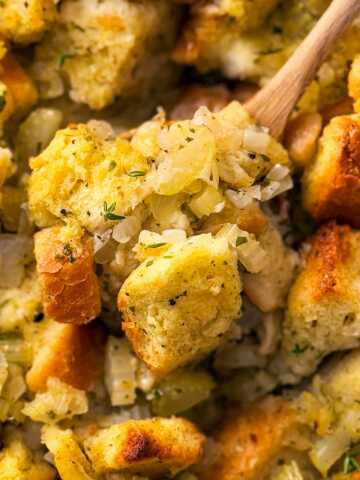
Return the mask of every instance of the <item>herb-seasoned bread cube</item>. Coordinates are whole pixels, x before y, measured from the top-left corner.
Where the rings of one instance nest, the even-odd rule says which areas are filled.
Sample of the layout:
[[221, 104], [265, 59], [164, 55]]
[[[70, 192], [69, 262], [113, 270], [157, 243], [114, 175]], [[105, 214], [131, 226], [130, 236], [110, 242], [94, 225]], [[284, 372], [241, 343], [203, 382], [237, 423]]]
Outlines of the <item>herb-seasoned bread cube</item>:
[[208, 466], [200, 475], [200, 480], [254, 480], [266, 478], [269, 472], [284, 451], [286, 436], [295, 430], [296, 422], [296, 415], [290, 404], [282, 399], [273, 397], [268, 397], [245, 409], [233, 408], [228, 414], [223, 425], [214, 435], [214, 440], [219, 446], [215, 455], [215, 461]]
[[57, 321], [65, 323], [84, 324], [94, 319], [99, 313], [101, 308], [100, 289], [97, 276], [94, 271], [93, 263], [92, 240], [86, 237], [67, 239], [62, 238], [62, 227], [56, 226], [42, 230], [35, 234], [35, 254], [37, 265], [37, 269], [43, 300], [45, 314]]
[[56, 472], [48, 463], [41, 461], [35, 459], [30, 451], [21, 440], [15, 438], [6, 443], [5, 447], [0, 451], [0, 480], [54, 480], [56, 476]]
[[122, 471], [146, 476], [152, 478], [160, 478], [168, 473], [172, 476], [184, 469], [198, 462], [202, 456], [204, 437], [191, 422], [184, 419], [175, 417], [167, 419], [157, 417], [145, 420], [132, 420], [101, 430], [91, 437], [85, 440], [84, 445], [86, 453], [97, 473], [108, 473], [116, 471]]
[[50, 226], [60, 219], [73, 219], [92, 233], [99, 230], [105, 230], [107, 225], [112, 225], [112, 220], [118, 220], [137, 204], [141, 202], [146, 194], [145, 177], [130, 177], [127, 172], [136, 171], [148, 172], [149, 166], [145, 158], [125, 140], [108, 141], [98, 135], [87, 125], [79, 124], [60, 130], [47, 148], [38, 156], [31, 159], [30, 164], [33, 171], [29, 183], [29, 203], [31, 214], [39, 227]]
[[137, 94], [154, 78], [161, 82], [163, 71], [169, 68], [164, 61], [164, 54], [172, 45], [176, 30], [174, 9], [172, 3], [164, 0], [141, 1], [117, 0], [63, 0], [59, 6], [59, 11], [56, 23], [36, 49], [36, 55], [33, 71], [39, 85], [41, 94], [46, 98], [59, 96], [64, 92], [65, 78], [70, 86], [70, 96], [76, 102], [86, 103], [93, 109], [100, 109], [110, 104], [117, 95], [123, 94], [127, 96]]
[[330, 353], [335, 351], [353, 348], [360, 345], [360, 290], [359, 261], [360, 232], [353, 230], [349, 227], [330, 224], [321, 227], [311, 240], [311, 249], [306, 257], [304, 266], [290, 290], [288, 301], [288, 308], [283, 326], [283, 347], [285, 351], [287, 360], [295, 372], [304, 375], [312, 373], [323, 357]]
[[78, 444], [76, 436], [70, 429], [62, 430], [55, 426], [45, 426], [42, 431], [42, 441], [53, 456], [55, 465], [62, 480], [96, 480], [96, 477], [91, 465]]
[[61, 324], [56, 322], [51, 322], [43, 334], [38, 351], [35, 354], [32, 365], [26, 376], [26, 381], [31, 391], [45, 391], [47, 387], [47, 382], [50, 377], [54, 377], [76, 388], [86, 390], [94, 385], [101, 370], [102, 366], [102, 360], [104, 349], [104, 337], [102, 329], [94, 324], [82, 326]]
[[325, 129], [320, 141], [318, 153], [314, 161], [305, 172], [303, 180], [303, 202], [305, 207], [319, 223], [333, 218], [350, 224], [356, 227], [360, 227], [360, 116], [356, 115], [335, 117]]
[[163, 375], [202, 356], [217, 347], [233, 321], [239, 316], [241, 303], [240, 293], [241, 287], [236, 258], [225, 239], [215, 239], [209, 234], [203, 234], [174, 245], [160, 256], [144, 262], [126, 279], [119, 293], [118, 306], [123, 315], [123, 328], [139, 357], [157, 374]]
[[0, 35], [16, 43], [25, 44], [39, 40], [44, 32], [51, 24], [54, 20], [56, 15], [56, 0], [3, 0], [0, 4]]

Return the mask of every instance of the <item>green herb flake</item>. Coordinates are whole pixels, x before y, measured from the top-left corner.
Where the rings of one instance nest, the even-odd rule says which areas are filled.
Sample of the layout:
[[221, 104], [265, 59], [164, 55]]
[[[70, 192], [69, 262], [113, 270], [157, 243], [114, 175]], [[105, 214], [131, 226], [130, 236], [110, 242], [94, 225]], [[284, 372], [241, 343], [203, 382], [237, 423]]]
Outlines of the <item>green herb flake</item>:
[[114, 211], [116, 207], [116, 202], [115, 202], [111, 204], [109, 206], [105, 200], [103, 207], [104, 209], [104, 219], [112, 221], [121, 220], [125, 219], [125, 217], [114, 213]]
[[349, 474], [356, 471], [360, 471], [360, 466], [358, 462], [354, 457], [353, 455], [349, 454], [345, 456], [343, 464], [343, 473], [345, 474]]
[[145, 172], [144, 171], [134, 170], [135, 171], [128, 172], [127, 175], [134, 178], [139, 177], [145, 176]]
[[301, 345], [295, 344], [294, 348], [292, 349], [292, 353], [296, 354], [296, 355], [304, 353], [309, 347], [308, 345], [304, 345], [303, 347], [299, 346]]
[[64, 66], [65, 61], [74, 57], [76, 55], [69, 53], [64, 53], [60, 55], [59, 62], [59, 66], [62, 67]]
[[242, 236], [238, 236], [236, 240], [236, 246], [239, 246], [245, 243], [247, 243], [247, 241], [248, 241], [246, 237]]
[[147, 268], [148, 267], [151, 266], [154, 262], [155, 261], [151, 260], [149, 261], [145, 264]]
[[146, 245], [145, 248], [158, 248], [163, 246], [166, 245], [166, 242], [159, 242], [161, 243], [157, 243]]
[[116, 166], [116, 162], [112, 160], [109, 165], [109, 171], [113, 170]]

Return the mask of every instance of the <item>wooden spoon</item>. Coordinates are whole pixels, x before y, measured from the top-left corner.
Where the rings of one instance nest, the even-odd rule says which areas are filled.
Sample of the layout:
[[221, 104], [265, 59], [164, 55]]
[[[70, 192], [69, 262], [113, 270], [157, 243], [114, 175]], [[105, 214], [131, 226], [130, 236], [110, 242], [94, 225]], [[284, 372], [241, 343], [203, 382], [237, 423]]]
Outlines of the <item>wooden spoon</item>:
[[276, 138], [281, 138], [289, 117], [299, 99], [308, 85], [313, 79], [319, 67], [325, 59], [336, 41], [346, 28], [355, 18], [360, 11], [360, 0], [333, 0], [331, 4], [313, 29], [286, 63], [264, 88], [260, 91], [245, 104], [246, 109], [257, 121], [261, 125], [269, 128], [271, 134]]

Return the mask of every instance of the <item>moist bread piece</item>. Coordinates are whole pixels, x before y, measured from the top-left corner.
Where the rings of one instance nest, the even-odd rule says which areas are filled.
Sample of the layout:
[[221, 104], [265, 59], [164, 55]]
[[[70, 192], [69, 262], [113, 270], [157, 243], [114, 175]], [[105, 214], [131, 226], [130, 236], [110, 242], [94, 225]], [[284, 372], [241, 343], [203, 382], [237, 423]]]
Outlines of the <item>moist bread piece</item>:
[[49, 28], [54, 21], [56, 16], [56, 0], [5, 0], [0, 3], [0, 35], [16, 43], [24, 45], [34, 42], [40, 39], [45, 30]]
[[287, 360], [294, 371], [301, 375], [307, 375], [313, 372], [323, 357], [332, 352], [356, 347], [360, 345], [360, 290], [359, 261], [360, 232], [352, 229], [348, 226], [341, 226], [331, 223], [320, 228], [311, 240], [311, 248], [305, 259], [305, 264], [290, 290], [288, 301], [288, 308], [283, 326], [283, 346]]
[[172, 47], [176, 32], [174, 4], [165, 0], [139, 1], [119, 0], [63, 0], [59, 5], [59, 13], [55, 24], [37, 47], [33, 69], [33, 73], [38, 83], [42, 98], [52, 98], [63, 94], [67, 83], [70, 87], [70, 96], [73, 101], [87, 104], [92, 110], [101, 109], [112, 103], [115, 97], [122, 94], [127, 97], [136, 95], [142, 97], [147, 86], [155, 77], [160, 84], [165, 70], [169, 70], [169, 66], [166, 62], [166, 51]]
[[303, 202], [305, 207], [319, 223], [331, 219], [336, 219], [342, 222], [348, 223], [356, 227], [360, 227], [360, 116], [356, 115], [335, 117], [325, 129], [319, 143], [318, 153], [314, 161], [305, 172], [303, 180]]
[[152, 478], [159, 478], [167, 474], [174, 475], [184, 469], [198, 462], [202, 456], [203, 450], [204, 437], [190, 421], [180, 418], [173, 417], [168, 419], [164, 418], [153, 418], [145, 420], [131, 420], [102, 430], [85, 440], [84, 445], [86, 454], [92, 463], [97, 473], [108, 473], [116, 471], [120, 471], [143, 475]]
[[62, 227], [56, 226], [41, 231], [35, 234], [35, 254], [37, 265], [37, 271], [43, 299], [44, 311], [46, 315], [59, 322], [77, 324], [87, 323], [95, 318], [99, 313], [101, 308], [100, 289], [97, 277], [94, 271], [93, 264], [92, 239], [85, 236], [69, 240], [65, 240], [62, 235]]
[[268, 397], [247, 408], [233, 407], [229, 412], [223, 424], [214, 435], [214, 441], [218, 447], [215, 454], [215, 461], [203, 470], [199, 476], [200, 480], [258, 480], [266, 477], [276, 458], [280, 458], [282, 451], [285, 447], [286, 435], [295, 430], [297, 422], [295, 413], [288, 402], [280, 398]]
[[8, 443], [6, 440], [5, 444], [0, 453], [0, 480], [54, 480], [56, 476], [55, 470], [46, 461], [38, 461], [33, 457], [32, 453], [20, 439], [13, 438]]
[[163, 254], [146, 261], [131, 273], [120, 289], [118, 300], [118, 306], [123, 316], [123, 328], [138, 356], [158, 375], [164, 375], [177, 368], [201, 357], [217, 347], [233, 321], [240, 315], [241, 300], [240, 296], [241, 286], [236, 259], [225, 239], [215, 239], [209, 234], [203, 234], [174, 245]]
[[103, 331], [98, 325], [92, 324], [83, 326], [62, 324], [55, 322], [51, 322], [44, 332], [40, 346], [34, 357], [32, 365], [26, 376], [26, 379], [29, 389], [36, 392], [46, 390], [47, 386], [47, 380], [51, 377], [55, 377], [72, 386], [79, 389], [86, 390], [94, 385], [102, 369], [105, 341]]
[[122, 139], [110, 140], [105, 139], [87, 125], [77, 124], [58, 131], [49, 146], [38, 156], [30, 160], [30, 166], [33, 170], [29, 183], [29, 205], [32, 216], [39, 227], [51, 226], [59, 219], [64, 220], [68, 214], [82, 226], [91, 232], [103, 231], [109, 226], [113, 225], [110, 219], [105, 216], [105, 206], [114, 207], [111, 211], [112, 216], [126, 215], [128, 211], [143, 200], [147, 193], [143, 186], [145, 182], [145, 176], [134, 178], [128, 175], [128, 171], [137, 170], [147, 172], [150, 168], [145, 158], [126, 141]]

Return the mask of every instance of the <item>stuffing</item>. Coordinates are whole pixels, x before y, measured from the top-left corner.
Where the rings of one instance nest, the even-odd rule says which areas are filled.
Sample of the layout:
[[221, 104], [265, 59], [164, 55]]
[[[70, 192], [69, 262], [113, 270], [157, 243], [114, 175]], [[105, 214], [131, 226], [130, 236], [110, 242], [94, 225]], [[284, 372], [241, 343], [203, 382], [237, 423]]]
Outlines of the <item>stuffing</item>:
[[75, 434], [69, 429], [63, 430], [55, 426], [44, 426], [42, 432], [42, 441], [53, 456], [55, 465], [60, 475], [62, 480], [97, 480], [95, 474], [88, 460], [82, 451], [77, 441]]
[[242, 277], [243, 281], [244, 290], [248, 297], [258, 308], [264, 312], [269, 312], [286, 306], [286, 301], [290, 286], [293, 280], [297, 263], [297, 255], [293, 250], [286, 246], [279, 231], [269, 221], [266, 229], [259, 235], [258, 240], [260, 244], [266, 253], [266, 261], [264, 266], [259, 273], [244, 273]]
[[314, 371], [321, 359], [331, 352], [357, 347], [360, 343], [359, 330], [359, 303], [358, 258], [360, 235], [358, 231], [353, 230], [347, 226], [341, 226], [334, 224], [328, 224], [319, 229], [310, 242], [311, 248], [305, 259], [305, 264], [290, 290], [288, 301], [288, 308], [283, 326], [283, 347], [288, 363], [295, 372], [301, 375], [306, 375]]
[[87, 323], [95, 318], [100, 312], [101, 308], [100, 289], [97, 277], [94, 271], [93, 262], [92, 241], [88, 237], [64, 239], [65, 227], [54, 226], [40, 231], [34, 235], [36, 264], [39, 281], [42, 293], [44, 313], [58, 322], [78, 324]]
[[57, 0], [5, 0], [0, 3], [0, 16], [1, 20], [0, 27], [0, 35], [16, 43], [23, 44], [27, 44], [39, 40], [43, 34], [50, 26], [56, 18], [56, 6]]
[[47, 382], [50, 377], [54, 377], [76, 388], [86, 390], [93, 387], [102, 369], [104, 345], [104, 336], [101, 328], [94, 324], [82, 326], [61, 324], [56, 322], [51, 322], [43, 332], [39, 347], [35, 353], [32, 365], [26, 376], [27, 386], [33, 391], [45, 391], [47, 387]]
[[[264, 2], [260, 0], [256, 13], [260, 12], [262, 19], [270, 13], [265, 23], [256, 25], [260, 19], [252, 9], [251, 13], [254, 23], [248, 22], [244, 31], [232, 10], [227, 8], [219, 15], [219, 4], [226, 4], [223, 2], [194, 4], [191, 9], [190, 19], [183, 29], [172, 56], [178, 63], [194, 65], [202, 72], [219, 70], [228, 78], [254, 81], [263, 85], [279, 70], [314, 25], [328, 4], [330, 0], [290, 0], [278, 2]], [[339, 100], [346, 95], [346, 85], [350, 62], [358, 52], [359, 25], [356, 21], [342, 36], [319, 71], [314, 82], [310, 85], [298, 106], [303, 111], [312, 111]], [[245, 2], [226, 2], [228, 6], [233, 3], [240, 5]], [[254, 8], [254, 2], [246, 2]]]
[[91, 232], [102, 231], [113, 224], [114, 220], [120, 221], [126, 213], [143, 200], [147, 193], [145, 175], [136, 177], [127, 174], [132, 171], [149, 171], [149, 162], [126, 141], [120, 138], [115, 141], [105, 140], [87, 125], [80, 124], [70, 126], [63, 130], [58, 131], [49, 146], [38, 156], [30, 160], [30, 165], [33, 171], [29, 183], [29, 203], [30, 211], [37, 225], [41, 227], [52, 225], [59, 219], [66, 221], [74, 220]]
[[302, 169], [307, 166], [308, 166], [316, 153], [318, 142], [322, 129], [322, 117], [319, 113], [304, 112], [293, 119], [289, 122], [286, 128], [284, 140], [284, 144], [289, 153], [290, 157], [298, 168]]
[[122, 471], [146, 476], [152, 478], [160, 478], [168, 473], [172, 476], [199, 461], [203, 452], [204, 437], [191, 422], [181, 418], [172, 417], [168, 419], [155, 417], [147, 420], [131, 420], [99, 431], [84, 441], [85, 451], [97, 473], [108, 473], [116, 471]]
[[[13, 172], [14, 174], [14, 166], [12, 162], [12, 153], [8, 148], [4, 148], [0, 146], [0, 208], [2, 208], [3, 197], [2, 188], [3, 184], [4, 184], [8, 177], [10, 177]], [[0, 136], [1, 134], [1, 123], [0, 124]], [[0, 87], [1, 90], [1, 84]], [[0, 121], [1, 122], [1, 117]]]
[[217, 447], [213, 457], [207, 467], [203, 468], [199, 476], [201, 480], [233, 480], [237, 479], [248, 480], [257, 480], [261, 478], [267, 478], [269, 472], [276, 462], [282, 455], [286, 445], [286, 437], [291, 435], [296, 429], [297, 421], [295, 412], [287, 401], [274, 397], [268, 397], [245, 409], [234, 407], [228, 413], [223, 424], [215, 434], [213, 439]]
[[5, 57], [0, 60], [0, 82], [6, 86], [6, 94], [3, 94], [3, 100], [0, 100], [1, 103], [5, 102], [0, 111], [7, 108], [6, 105], [8, 101], [11, 106], [11, 113], [22, 114], [26, 113], [36, 102], [38, 98], [37, 90], [31, 79], [27, 73], [12, 54], [8, 53]]
[[118, 298], [118, 305], [123, 317], [123, 328], [138, 356], [158, 375], [165, 375], [176, 368], [199, 358], [217, 347], [233, 321], [239, 316], [241, 303], [240, 293], [241, 285], [235, 256], [224, 239], [215, 239], [209, 234], [203, 234], [175, 244], [160, 256], [144, 262], [130, 274], [121, 287]]
[[305, 207], [319, 223], [333, 218], [350, 224], [356, 227], [360, 227], [360, 116], [356, 115], [335, 117], [325, 129], [319, 144], [318, 154], [311, 165], [306, 169], [303, 180], [303, 203]]
[[5, 444], [0, 453], [0, 480], [54, 480], [56, 476], [55, 470], [47, 463], [43, 461], [36, 460], [30, 451], [20, 439], [13, 439]]
[[355, 58], [352, 64], [349, 76], [348, 84], [349, 94], [355, 102], [354, 106], [356, 111], [359, 111], [360, 107], [360, 55], [355, 57]]
[[146, 89], [146, 83], [151, 83], [155, 76], [159, 82], [163, 71], [167, 68], [163, 58], [165, 51], [171, 47], [176, 29], [174, 21], [177, 16], [170, 2], [160, 0], [132, 2], [128, 0], [106, 0], [101, 2], [84, 0], [65, 0], [60, 4], [57, 22], [36, 49], [36, 58], [33, 67], [33, 73], [39, 85], [42, 96], [49, 98], [61, 95], [64, 91], [64, 78], [70, 84], [70, 97], [76, 102], [86, 103], [93, 109], [100, 109], [112, 103], [116, 96], [138, 94], [140, 89]]

